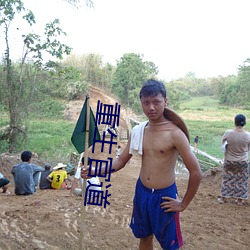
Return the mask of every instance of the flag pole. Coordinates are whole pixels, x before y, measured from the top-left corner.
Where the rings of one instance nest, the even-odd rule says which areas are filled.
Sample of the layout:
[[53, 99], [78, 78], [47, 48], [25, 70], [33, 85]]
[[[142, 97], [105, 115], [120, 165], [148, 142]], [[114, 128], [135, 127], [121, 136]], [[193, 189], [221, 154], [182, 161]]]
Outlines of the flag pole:
[[[84, 225], [86, 212], [86, 208], [84, 205], [85, 194], [86, 194], [87, 179], [85, 179], [82, 188], [82, 196], [81, 213], [81, 217], [80, 236], [80, 246], [79, 250], [84, 250]], [[86, 133], [85, 142], [84, 161], [84, 168], [87, 168], [88, 160], [88, 150], [89, 144], [88, 146], [89, 140], [89, 133], [90, 115], [90, 111], [89, 100], [90, 98], [87, 94], [86, 99], [87, 112], [86, 115]]]

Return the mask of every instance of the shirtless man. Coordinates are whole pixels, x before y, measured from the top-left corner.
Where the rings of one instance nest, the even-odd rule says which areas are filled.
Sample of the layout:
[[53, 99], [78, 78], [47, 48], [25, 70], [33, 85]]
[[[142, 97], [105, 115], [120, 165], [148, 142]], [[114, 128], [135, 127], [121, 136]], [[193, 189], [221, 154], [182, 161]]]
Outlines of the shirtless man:
[[[186, 134], [176, 125], [171, 120], [166, 118], [165, 112], [171, 112], [164, 108], [167, 105], [166, 90], [163, 83], [153, 80], [149, 80], [144, 83], [140, 92], [140, 99], [143, 111], [148, 119], [145, 123], [141, 148], [141, 153], [138, 151], [141, 156], [141, 168], [138, 181], [137, 181], [133, 206], [133, 213], [130, 226], [136, 238], [140, 238], [139, 249], [144, 250], [153, 249], [153, 234], [164, 249], [179, 249], [183, 244], [179, 221], [179, 213], [185, 210], [195, 195], [197, 191], [202, 178], [202, 173], [196, 158], [190, 149], [188, 134]], [[178, 196], [177, 188], [175, 182], [175, 166], [179, 154], [189, 172], [189, 180], [186, 192], [182, 200]], [[133, 130], [139, 129], [135, 127], [132, 131], [129, 141], [119, 158], [114, 161], [111, 168], [116, 172], [123, 168], [130, 159], [134, 153], [133, 148]], [[87, 178], [88, 170], [82, 169], [81, 174], [82, 178]], [[106, 169], [102, 168], [102, 174]]]

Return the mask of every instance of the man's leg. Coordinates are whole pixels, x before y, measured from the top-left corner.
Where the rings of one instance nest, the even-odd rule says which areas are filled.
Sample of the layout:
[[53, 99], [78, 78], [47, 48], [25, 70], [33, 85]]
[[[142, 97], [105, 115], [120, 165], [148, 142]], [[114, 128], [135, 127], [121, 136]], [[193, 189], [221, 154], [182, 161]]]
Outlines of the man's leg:
[[151, 235], [145, 238], [140, 238], [140, 242], [139, 247], [140, 250], [153, 250], [153, 235]]
[[3, 189], [3, 193], [7, 193], [6, 192], [8, 188], [7, 186], [3, 186], [2, 189]]
[[41, 172], [37, 172], [33, 175], [33, 179], [35, 184], [35, 193], [39, 187], [40, 180], [41, 174]]
[[0, 187], [1, 187], [3, 191], [1, 192], [4, 193], [9, 194], [10, 192], [8, 190], [8, 186], [7, 185], [11, 182], [6, 178], [2, 178], [1, 180]]

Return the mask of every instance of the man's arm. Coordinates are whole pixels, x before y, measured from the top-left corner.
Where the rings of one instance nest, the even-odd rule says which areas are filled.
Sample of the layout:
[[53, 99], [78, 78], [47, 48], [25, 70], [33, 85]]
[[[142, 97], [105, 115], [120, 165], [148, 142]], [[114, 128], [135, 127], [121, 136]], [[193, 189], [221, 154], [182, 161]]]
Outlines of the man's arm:
[[47, 176], [46, 179], [48, 181], [51, 183], [52, 183], [52, 179], [50, 178], [52, 178], [51, 174]]
[[180, 155], [181, 156], [184, 163], [189, 172], [189, 179], [187, 189], [185, 194], [182, 200], [178, 199], [174, 199], [167, 197], [163, 199], [167, 200], [162, 207], [166, 212], [179, 211], [184, 211], [190, 203], [194, 197], [198, 189], [203, 175], [201, 170], [197, 159], [191, 150], [190, 147], [189, 143], [186, 137], [183, 132], [179, 131], [175, 131], [174, 134], [174, 138], [175, 146]]
[[44, 168], [36, 165], [31, 164], [33, 165], [30, 166], [32, 166], [34, 173], [39, 172], [41, 172], [45, 170]]
[[76, 187], [79, 180], [80, 179], [74, 178], [70, 191], [70, 195], [73, 195], [73, 193]]
[[[111, 173], [116, 172], [123, 168], [130, 159], [132, 156], [130, 153], [129, 155], [130, 138], [125, 148], [119, 158], [114, 161], [113, 160], [112, 167], [113, 172]], [[81, 177], [85, 179], [89, 179], [88, 175], [89, 171], [88, 168], [86, 169], [85, 170], [84, 167], [81, 170]], [[101, 166], [101, 173], [103, 176], [104, 172], [105, 174], [106, 166]], [[95, 171], [95, 167], [92, 167], [91, 171], [91, 175], [92, 173], [94, 176]], [[109, 171], [110, 168], [108, 168], [108, 171]], [[100, 172], [98, 171], [97, 171], [98, 173]], [[106, 172], [108, 173], [110, 172]]]
[[68, 179], [68, 176], [66, 170], [65, 172], [65, 176], [64, 181], [66, 185], [66, 188], [69, 189], [69, 183], [71, 183], [70, 179]]
[[198, 160], [197, 159], [191, 150], [188, 151], [190, 152], [186, 152], [185, 155], [181, 155], [183, 161], [189, 172], [189, 177], [187, 189], [182, 201], [181, 202], [182, 211], [185, 210], [192, 200], [197, 192], [203, 175], [199, 166]]
[[221, 144], [224, 144], [225, 142], [226, 140], [227, 142], [227, 131], [223, 134]]

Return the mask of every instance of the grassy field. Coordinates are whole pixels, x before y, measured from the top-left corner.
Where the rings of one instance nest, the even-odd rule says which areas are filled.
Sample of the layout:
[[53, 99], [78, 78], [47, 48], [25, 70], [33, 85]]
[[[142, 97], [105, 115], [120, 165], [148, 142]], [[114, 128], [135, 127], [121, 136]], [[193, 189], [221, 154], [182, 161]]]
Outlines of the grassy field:
[[[75, 123], [67, 121], [60, 119], [54, 120], [50, 119], [36, 120], [29, 121], [28, 139], [26, 145], [25, 145], [17, 151], [21, 152], [25, 150], [29, 150], [38, 154], [40, 159], [41, 159], [45, 162], [49, 162], [53, 164], [60, 162], [68, 163], [72, 152], [77, 152], [71, 142], [71, 138], [75, 125]], [[6, 152], [7, 145], [5, 141], [0, 141], [0, 153]], [[8, 123], [7, 117], [0, 117], [0, 127]]]
[[[181, 104], [181, 109], [177, 111], [184, 119], [188, 126], [192, 145], [195, 136], [198, 135], [200, 138], [199, 145], [199, 149], [219, 158], [223, 157], [221, 150], [221, 139], [223, 135], [226, 130], [234, 128], [234, 119], [235, 115], [241, 113], [250, 119], [250, 110], [243, 110], [239, 108], [233, 108], [220, 105], [218, 101], [210, 97], [198, 97], [186, 102]], [[246, 130], [250, 131], [250, 126], [248, 122], [245, 127]]]
[[[234, 116], [239, 113], [244, 113], [250, 120], [250, 110], [244, 110], [222, 106], [219, 105], [218, 101], [212, 98], [204, 97], [198, 97], [182, 104], [180, 110], [176, 110], [185, 120], [189, 129], [192, 146], [194, 138], [197, 134], [200, 138], [198, 148], [210, 154], [219, 158], [223, 157], [220, 145], [222, 136], [225, 131], [234, 127]], [[54, 118], [40, 120], [36, 119], [30, 121], [30, 125], [28, 133], [28, 142], [24, 147], [19, 149], [20, 152], [27, 149], [37, 153], [45, 162], [48, 161], [52, 163], [63, 162], [68, 162], [71, 153], [76, 151], [70, 139], [76, 123], [66, 121], [62, 118], [60, 119], [52, 119]], [[0, 127], [8, 124], [8, 118], [6, 113], [0, 112]], [[1, 145], [0, 146], [1, 153], [6, 152], [6, 145], [4, 141], [0, 141]], [[245, 127], [246, 130], [250, 131], [250, 126], [248, 123]]]

